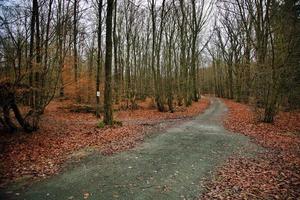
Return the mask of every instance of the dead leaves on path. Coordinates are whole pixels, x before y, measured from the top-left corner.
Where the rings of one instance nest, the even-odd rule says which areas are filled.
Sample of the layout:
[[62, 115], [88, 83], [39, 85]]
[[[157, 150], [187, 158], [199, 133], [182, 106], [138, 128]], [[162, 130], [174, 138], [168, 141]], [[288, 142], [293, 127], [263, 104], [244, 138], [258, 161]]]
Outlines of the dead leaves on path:
[[58, 108], [64, 105], [68, 104], [72, 102], [54, 102], [49, 105], [42, 119], [40, 130], [32, 134], [28, 134], [20, 133], [16, 135], [6, 134], [0, 134], [0, 142], [3, 146], [3, 150], [0, 154], [0, 184], [4, 185], [6, 182], [23, 177], [33, 178], [38, 177], [45, 177], [57, 173], [60, 169], [63, 163], [72, 155], [76, 152], [87, 147], [99, 149], [101, 153], [108, 155], [132, 148], [144, 138], [145, 130], [143, 123], [137, 123], [141, 120], [150, 120], [159, 122], [165, 119], [190, 116], [194, 116], [202, 112], [209, 104], [209, 99], [203, 98], [201, 101], [182, 111], [174, 113], [163, 113], [159, 112], [154, 109], [146, 109], [130, 111], [121, 111], [115, 114], [118, 120], [131, 122], [122, 126], [110, 127], [106, 127], [102, 129], [97, 128], [97, 121], [94, 115], [83, 113], [73, 113]]
[[267, 152], [262, 153], [253, 158], [231, 158], [220, 168], [211, 182], [207, 183], [207, 192], [201, 196], [202, 199], [298, 199], [300, 196], [300, 139], [298, 134], [300, 130], [300, 113], [280, 113], [273, 124], [260, 123], [255, 120], [254, 114], [250, 108], [246, 105], [241, 104], [228, 100], [224, 100], [229, 109], [228, 115], [224, 121], [224, 125], [230, 130], [244, 134], [253, 139], [253, 141], [267, 148]]

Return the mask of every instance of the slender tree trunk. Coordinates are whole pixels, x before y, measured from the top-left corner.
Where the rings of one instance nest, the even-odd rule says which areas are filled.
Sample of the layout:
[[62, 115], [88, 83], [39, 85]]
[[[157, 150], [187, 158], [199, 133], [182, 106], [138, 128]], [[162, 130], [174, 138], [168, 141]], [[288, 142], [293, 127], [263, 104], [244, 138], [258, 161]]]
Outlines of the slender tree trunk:
[[53, 0], [50, 0], [49, 3], [47, 20], [46, 29], [46, 37], [44, 42], [45, 44], [45, 51], [44, 62], [44, 66], [42, 75], [41, 80], [41, 89], [42, 87], [40, 103], [41, 105], [44, 104], [43, 101], [46, 95], [46, 92], [48, 92], [44, 90], [46, 78], [46, 76], [48, 68], [48, 58], [49, 50], [48, 51], [49, 44], [49, 40], [50, 24], [52, 12], [52, 6]]
[[64, 4], [64, 0], [59, 0], [58, 5], [58, 25], [57, 29], [58, 45], [58, 60], [59, 70], [60, 82], [59, 95], [60, 97], [64, 97], [64, 90], [63, 73], [63, 36], [61, 35], [64, 35], [63, 27], [64, 25], [63, 21], [63, 17], [62, 13], [63, 11], [62, 7], [65, 7], [61, 5]]
[[79, 102], [80, 102], [79, 90], [78, 75], [78, 59], [77, 42], [77, 36], [78, 32], [77, 23], [77, 12], [78, 0], [74, 0], [74, 11], [73, 16], [74, 14], [73, 24], [74, 22], [73, 29], [73, 41], [74, 47], [73, 51], [74, 55], [72, 56], [74, 56], [73, 60], [74, 64], [74, 69], [75, 89], [76, 101]]
[[97, 30], [98, 38], [98, 43], [97, 60], [96, 77], [96, 117], [99, 118], [100, 116], [100, 82], [101, 64], [101, 43], [102, 25], [102, 10], [103, 4], [102, 0], [99, 0], [98, 11], [98, 32]]
[[117, 22], [117, 0], [115, 0], [114, 5], [114, 17], [113, 34], [114, 52], [114, 83], [115, 99], [115, 103], [118, 104], [119, 102], [119, 77], [118, 60], [118, 53], [117, 55], [118, 49], [118, 38], [116, 30]]
[[114, 1], [112, 0], [108, 0], [107, 3], [107, 8], [106, 29], [106, 45], [105, 66], [105, 80], [104, 101], [104, 117], [103, 122], [108, 125], [112, 125], [113, 123], [112, 102], [112, 91], [111, 82], [112, 76], [111, 78], [112, 72], [111, 73], [112, 59], [112, 23], [113, 9]]
[[156, 19], [155, 4], [155, 0], [152, 0], [151, 5], [151, 11], [152, 29], [152, 44], [151, 61], [151, 68], [153, 76], [153, 81], [154, 86], [155, 98], [157, 98], [156, 95], [158, 94], [156, 94], [158, 90], [157, 85], [157, 74], [155, 68], [155, 54], [156, 36]]
[[41, 61], [41, 47], [40, 28], [39, 23], [40, 25], [39, 16], [39, 8], [37, 0], [34, 0], [36, 5], [34, 8], [34, 12], [36, 17], [35, 24], [36, 22], [36, 58], [35, 75], [35, 79], [34, 83], [35, 88], [34, 97], [34, 108], [36, 109], [40, 109], [40, 95], [41, 91], [40, 84], [40, 79]]
[[167, 72], [167, 101], [169, 109], [169, 110], [172, 114], [174, 112], [173, 99], [173, 86], [172, 69], [172, 45], [174, 32], [172, 29], [170, 32], [169, 40], [167, 34], [166, 35], [166, 41], [168, 41], [167, 46], [168, 57]]
[[[32, 87], [33, 87], [33, 74], [34, 68], [33, 70], [34, 49], [35, 28], [36, 22], [36, 11], [35, 11], [38, 5], [36, 0], [33, 0], [32, 9], [32, 13], [30, 27], [30, 39], [29, 56], [29, 86]], [[29, 102], [31, 108], [34, 108], [34, 92], [32, 91], [30, 95]]]
[[87, 91], [88, 101], [90, 104], [91, 100], [91, 93], [90, 93], [92, 86], [93, 75], [94, 61], [94, 51], [95, 39], [96, 35], [94, 33], [92, 39], [92, 43], [91, 47], [92, 46], [89, 52], [89, 56], [88, 73], [88, 84], [87, 89], [88, 87]]
[[228, 95], [229, 94], [228, 98], [231, 99], [233, 98], [233, 66], [232, 66], [233, 64], [231, 59], [228, 64], [228, 88], [229, 86], [228, 91], [229, 89], [228, 93], [229, 91]]
[[251, 82], [250, 72], [251, 74], [250, 67], [250, 62], [251, 56], [250, 43], [250, 39], [248, 35], [248, 32], [247, 35], [247, 42], [245, 52], [245, 74], [246, 78], [245, 79], [246, 83], [245, 90], [245, 95], [246, 97], [244, 99], [245, 103], [246, 101], [247, 103], [250, 96]]
[[162, 36], [164, 25], [165, 6], [165, 0], [162, 1], [160, 20], [160, 27], [158, 36], [158, 40], [156, 46], [156, 57], [157, 55], [156, 62], [157, 63], [156, 66], [157, 70], [156, 71], [156, 89], [157, 87], [156, 96], [156, 101], [158, 109], [161, 113], [162, 112], [166, 109], [164, 109], [163, 90], [162, 84], [163, 84], [161, 76], [160, 63], [160, 54], [161, 50]]
[[197, 53], [196, 46], [198, 35], [199, 30], [199, 26], [197, 18], [196, 8], [196, 4], [195, 0], [193, 0], [191, 1], [192, 5], [192, 35], [191, 54], [191, 67], [192, 85], [192, 99], [197, 102], [199, 98], [197, 82], [197, 74], [196, 69]]
[[192, 97], [194, 101], [198, 102], [199, 97], [197, 84], [197, 80], [196, 65], [196, 57], [197, 59], [196, 50], [196, 36], [194, 36], [192, 40], [193, 40], [192, 43], [192, 47], [191, 64], [191, 68], [192, 84]]

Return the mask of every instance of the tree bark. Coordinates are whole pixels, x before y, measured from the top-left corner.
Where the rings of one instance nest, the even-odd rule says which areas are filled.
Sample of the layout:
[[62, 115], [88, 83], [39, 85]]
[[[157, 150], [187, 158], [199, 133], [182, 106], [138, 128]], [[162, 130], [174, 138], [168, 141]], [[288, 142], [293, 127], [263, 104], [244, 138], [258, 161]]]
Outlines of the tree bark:
[[97, 60], [96, 77], [96, 117], [99, 118], [100, 116], [100, 84], [101, 60], [101, 43], [102, 25], [102, 10], [103, 4], [102, 0], [99, 0], [98, 11], [98, 32], [97, 30], [98, 38], [98, 43]]
[[105, 66], [105, 80], [104, 101], [104, 117], [103, 122], [108, 125], [112, 125], [113, 123], [112, 102], [112, 96], [111, 79], [112, 71], [111, 73], [112, 59], [112, 23], [113, 9], [114, 1], [112, 0], [108, 0], [107, 3], [107, 8], [106, 29], [106, 45]]
[[118, 49], [118, 38], [116, 30], [117, 24], [117, 0], [115, 0], [114, 5], [114, 17], [113, 34], [114, 52], [114, 83], [115, 99], [115, 103], [118, 104], [119, 102], [119, 77], [118, 60], [118, 53], [117, 55]]
[[[33, 75], [34, 71], [33, 67], [34, 51], [35, 26], [36, 24], [36, 14], [35, 9], [37, 6], [37, 1], [35, 0], [33, 0], [32, 9], [32, 13], [30, 27], [30, 38], [29, 55], [29, 86], [32, 87], [33, 87]], [[32, 109], [33, 107], [34, 109], [34, 93], [32, 92], [31, 91], [29, 99], [29, 103]]]
[[78, 32], [77, 23], [77, 12], [78, 0], [74, 0], [74, 11], [73, 16], [74, 14], [73, 23], [73, 43], [74, 47], [73, 52], [74, 56], [73, 60], [74, 64], [74, 73], [75, 85], [75, 89], [76, 101], [79, 102], [80, 102], [79, 90], [78, 75], [78, 59], [77, 42], [77, 36]]

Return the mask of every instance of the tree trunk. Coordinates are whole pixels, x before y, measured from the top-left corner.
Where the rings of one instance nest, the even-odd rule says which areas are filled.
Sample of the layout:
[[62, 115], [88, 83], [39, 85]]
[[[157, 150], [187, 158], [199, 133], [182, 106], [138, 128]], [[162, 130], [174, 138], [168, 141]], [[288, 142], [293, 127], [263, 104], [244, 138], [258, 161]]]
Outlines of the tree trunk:
[[63, 8], [62, 4], [64, 4], [64, 1], [60, 0], [58, 2], [58, 10], [57, 17], [58, 21], [57, 30], [57, 34], [58, 40], [57, 38], [58, 50], [57, 48], [58, 54], [59, 76], [60, 82], [59, 95], [60, 97], [64, 97], [64, 89], [63, 74], [62, 76], [63, 70], [63, 36], [61, 35], [64, 35], [63, 28], [63, 24], [62, 13], [63, 11], [62, 6]]
[[106, 45], [105, 66], [105, 80], [104, 101], [104, 117], [103, 122], [108, 125], [112, 125], [113, 123], [112, 102], [112, 96], [111, 79], [112, 71], [111, 73], [112, 59], [112, 23], [113, 9], [114, 1], [112, 0], [108, 0], [107, 3], [107, 8], [106, 29]]
[[35, 5], [36, 5], [33, 9], [35, 10], [33, 11], [36, 18], [35, 22], [36, 24], [36, 59], [35, 74], [34, 87], [35, 85], [34, 96], [34, 109], [36, 110], [41, 108], [40, 103], [40, 97], [41, 99], [40, 92], [41, 94], [40, 79], [41, 61], [41, 40], [40, 36], [39, 15], [39, 8], [37, 0], [33, 0], [36, 1]]
[[[33, 70], [34, 49], [34, 39], [35, 33], [36, 17], [36, 13], [35, 11], [37, 7], [37, 1], [35, 0], [33, 0], [32, 9], [32, 13], [30, 27], [30, 39], [29, 56], [29, 86], [32, 87], [33, 87], [33, 74], [34, 68]], [[31, 108], [34, 108], [34, 95], [33, 90], [30, 94], [29, 101], [29, 105], [30, 103]]]
[[99, 0], [98, 11], [98, 32], [97, 30], [98, 38], [98, 43], [97, 60], [96, 77], [96, 117], [99, 118], [100, 116], [100, 84], [101, 60], [101, 43], [102, 25], [102, 9], [103, 5], [102, 0]]
[[22, 127], [26, 132], [31, 132], [37, 130], [37, 127], [34, 127], [29, 124], [22, 116], [20, 111], [16, 104], [17, 103], [13, 103], [12, 102], [11, 107], [14, 113], [17, 120]]
[[3, 108], [4, 121], [6, 126], [8, 127], [11, 132], [15, 131], [17, 128], [13, 122], [11, 121], [10, 116], [10, 110], [8, 105], [4, 105]]
[[75, 85], [75, 89], [76, 101], [79, 102], [80, 102], [79, 88], [78, 77], [78, 59], [77, 42], [77, 36], [78, 32], [77, 23], [77, 12], [78, 0], [74, 0], [74, 11], [73, 16], [74, 14], [73, 24], [74, 22], [73, 29], [73, 41], [74, 47], [73, 51], [74, 55], [72, 56], [74, 56], [73, 60], [74, 64], [74, 73]]
[[118, 38], [116, 30], [117, 22], [117, 0], [115, 0], [114, 5], [114, 17], [113, 34], [114, 52], [114, 83], [115, 99], [115, 103], [118, 104], [119, 102], [119, 77], [118, 60], [118, 53], [117, 55], [118, 49]]

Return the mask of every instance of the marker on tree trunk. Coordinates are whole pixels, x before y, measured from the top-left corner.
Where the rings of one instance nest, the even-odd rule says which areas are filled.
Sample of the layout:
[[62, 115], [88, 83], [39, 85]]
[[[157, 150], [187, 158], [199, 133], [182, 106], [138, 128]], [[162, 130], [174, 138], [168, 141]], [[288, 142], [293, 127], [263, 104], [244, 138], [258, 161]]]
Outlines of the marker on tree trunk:
[[96, 94], [97, 97], [100, 97], [100, 91], [97, 91]]

